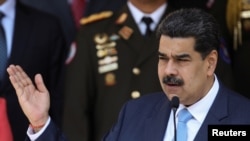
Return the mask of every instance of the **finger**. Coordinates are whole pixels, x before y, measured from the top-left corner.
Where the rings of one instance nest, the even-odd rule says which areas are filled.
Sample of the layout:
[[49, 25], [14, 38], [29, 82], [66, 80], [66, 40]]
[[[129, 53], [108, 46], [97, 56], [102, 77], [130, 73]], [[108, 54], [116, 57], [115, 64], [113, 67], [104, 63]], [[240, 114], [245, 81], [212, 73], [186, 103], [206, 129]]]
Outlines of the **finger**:
[[11, 83], [15, 89], [18, 96], [20, 96], [21, 95], [23, 91], [23, 87], [20, 87], [19, 81], [17, 80], [20, 80], [16, 78], [15, 73], [15, 66], [14, 65], [10, 65], [7, 69], [7, 71], [9, 74], [9, 78]]
[[19, 73], [18, 73], [20, 81], [22, 82], [23, 86], [28, 86], [32, 85], [33, 87], [33, 84], [30, 78], [25, 72], [18, 64], [16, 67], [16, 68]]
[[45, 85], [41, 74], [37, 74], [35, 77], [35, 82], [38, 90], [43, 93], [47, 93], [48, 91]]
[[28, 85], [25, 79], [27, 79], [22, 75], [23, 71], [20, 66], [17, 66], [17, 65], [13, 67], [14, 76], [13, 74], [13, 76], [18, 84], [20, 85], [18, 86], [24, 89], [27, 85]]

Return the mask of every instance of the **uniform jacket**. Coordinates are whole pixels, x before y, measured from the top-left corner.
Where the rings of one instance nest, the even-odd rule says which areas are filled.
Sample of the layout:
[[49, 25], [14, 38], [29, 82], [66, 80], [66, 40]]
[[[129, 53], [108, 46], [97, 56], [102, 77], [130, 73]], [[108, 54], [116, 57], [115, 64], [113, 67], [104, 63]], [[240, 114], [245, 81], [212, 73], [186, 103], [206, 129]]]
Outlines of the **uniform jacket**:
[[[66, 54], [65, 41], [62, 36], [62, 31], [60, 27], [59, 23], [54, 17], [36, 10], [28, 7], [24, 5], [17, 1], [16, 6], [16, 16], [14, 25], [14, 29], [12, 45], [12, 50], [7, 64], [13, 64], [20, 65], [26, 71], [29, 76], [33, 79], [36, 73], [41, 73], [44, 79], [46, 85], [51, 95], [51, 107], [50, 112], [57, 125], [60, 126], [62, 110], [62, 85], [63, 77], [64, 69], [63, 71]], [[15, 91], [10, 82], [6, 71], [5, 77], [0, 89], [0, 95], [6, 98], [8, 115], [10, 122], [15, 141], [23, 141], [26, 136], [26, 131], [29, 123], [26, 117], [23, 113], [19, 105], [16, 95]]]
[[[123, 107], [120, 112], [118, 121], [115, 125], [110, 131], [103, 139], [103, 141], [163, 141], [164, 136], [171, 110], [171, 105], [165, 94], [163, 92], [159, 92], [146, 95], [138, 99], [128, 101]], [[250, 107], [250, 100], [246, 98], [241, 95], [230, 90], [224, 86], [220, 82], [220, 87], [217, 95], [207, 114], [207, 115], [196, 135], [194, 141], [208, 141], [208, 125], [241, 125], [239, 124], [250, 125], [250, 109], [245, 107]], [[59, 131], [51, 121], [48, 127], [43, 134], [39, 137], [38, 141], [40, 141], [39, 139], [54, 141], [65, 141], [66, 139], [63, 135], [60, 130]]]
[[[68, 66], [67, 72], [65, 96], [66, 103], [65, 111], [64, 130], [67, 136], [68, 135], [70, 140], [75, 141], [82, 139], [86, 139], [90, 136], [89, 141], [100, 141], [101, 137], [112, 127], [112, 125], [116, 120], [120, 109], [125, 102], [133, 97], [137, 97], [150, 92], [160, 91], [161, 89], [157, 73], [158, 55], [158, 44], [154, 34], [151, 38], [147, 39], [143, 36], [141, 34], [127, 6], [125, 6], [120, 11], [107, 18], [83, 25], [77, 36], [77, 49], [75, 58]], [[165, 15], [171, 11], [171, 7], [168, 7]]]
[[[155, 93], [151, 95], [148, 95], [140, 99], [128, 102], [122, 109], [117, 123], [107, 136], [104, 139], [104, 141], [163, 141], [164, 136], [171, 110], [170, 102], [166, 97], [164, 93]], [[250, 109], [245, 107], [250, 107], [250, 101], [244, 97], [228, 89], [220, 84], [219, 91], [211, 107], [208, 112], [206, 117], [195, 137], [194, 141], [208, 141], [208, 125], [231, 125], [250, 124]]]

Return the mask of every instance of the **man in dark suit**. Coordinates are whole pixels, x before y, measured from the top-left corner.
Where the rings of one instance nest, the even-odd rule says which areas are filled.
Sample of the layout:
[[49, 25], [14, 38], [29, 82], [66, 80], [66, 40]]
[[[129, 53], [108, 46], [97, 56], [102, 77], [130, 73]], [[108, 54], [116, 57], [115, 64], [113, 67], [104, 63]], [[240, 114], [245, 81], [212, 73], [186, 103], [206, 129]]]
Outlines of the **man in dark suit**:
[[[203, 141], [207, 141], [209, 135], [211, 135], [207, 125], [221, 125], [250, 124], [250, 110], [243, 107], [250, 106], [250, 100], [226, 88], [214, 72], [216, 68], [218, 60], [220, 43], [219, 26], [214, 18], [206, 12], [196, 9], [180, 10], [172, 13], [165, 19], [159, 27], [158, 34], [160, 36], [159, 49], [159, 54], [158, 73], [162, 88], [164, 92], [155, 93], [144, 97], [140, 99], [128, 102], [122, 109], [117, 123], [104, 138], [104, 140], [111, 141], [117, 140], [122, 141], [128, 140], [133, 141], [139, 140], [148, 141], [152, 140], [156, 141], [169, 140], [174, 140], [174, 120], [173, 115], [174, 113], [178, 120], [183, 109], [189, 111], [192, 117], [187, 123], [188, 130], [186, 140]], [[171, 101], [176, 95], [180, 102], [176, 111], [172, 111]]]
[[[51, 106], [50, 111], [52, 118], [58, 126], [61, 126], [62, 108], [62, 86], [64, 69], [64, 65], [66, 54], [65, 40], [63, 36], [59, 21], [55, 17], [26, 6], [17, 0], [6, 0], [0, 7], [1, 11], [6, 15], [2, 18], [2, 23], [5, 30], [8, 48], [8, 60], [7, 65], [12, 63], [21, 65], [26, 70], [28, 75], [33, 78], [36, 73], [43, 74], [46, 85], [51, 92]], [[14, 90], [9, 80], [6, 72], [1, 84], [0, 95], [6, 99], [8, 116], [14, 138], [15, 141], [23, 141], [26, 135], [26, 131], [22, 131], [28, 128], [29, 122], [23, 113], [20, 107]]]
[[[218, 25], [213, 17], [206, 12], [196, 9], [182, 9], [168, 15], [158, 28], [159, 41], [158, 58], [159, 56], [158, 70], [158, 74], [163, 92], [156, 92], [128, 102], [123, 107], [120, 113], [117, 123], [103, 139], [106, 141], [152, 141], [174, 140], [175, 134], [175, 119], [178, 121], [183, 110], [189, 112], [191, 117], [187, 122], [187, 133], [186, 140], [203, 141], [207, 141], [209, 134], [208, 125], [250, 125], [250, 109], [245, 107], [250, 107], [250, 100], [224, 86], [215, 73], [218, 60], [218, 50], [220, 43]], [[35, 85], [33, 85], [31, 79], [28, 77], [20, 66], [10, 65], [7, 70], [10, 76], [10, 80], [16, 91], [20, 103], [32, 126], [29, 129], [29, 134], [39, 134], [37, 140], [57, 140], [61, 141], [66, 140], [64, 136], [51, 120], [48, 113], [49, 103], [49, 93], [43, 82], [42, 76], [39, 73], [35, 78]], [[32, 95], [35, 99], [27, 99]], [[244, 132], [245, 128], [240, 130]]]
[[[162, 91], [157, 74], [157, 65], [158, 61], [157, 54], [157, 50], [158, 42], [155, 36], [155, 30], [162, 18], [175, 9], [171, 8], [173, 1], [157, 0], [153, 2], [150, 0], [145, 1], [137, 0], [129, 0], [127, 4], [118, 12], [113, 13], [108, 11], [86, 17], [81, 20], [82, 26], [77, 37], [77, 44], [76, 55], [72, 62], [68, 65], [66, 77], [65, 101], [65, 105], [63, 129], [72, 141], [76, 141], [80, 139], [86, 139], [90, 141], [98, 141], [108, 130], [116, 120], [120, 109], [127, 100], [134, 99], [151, 92]], [[223, 78], [223, 82], [231, 82], [232, 75], [225, 62], [220, 61], [217, 73], [219, 78]], [[141, 20], [143, 16], [151, 16], [153, 19], [153, 24], [150, 25], [153, 32], [149, 37], [144, 37], [146, 26]]]

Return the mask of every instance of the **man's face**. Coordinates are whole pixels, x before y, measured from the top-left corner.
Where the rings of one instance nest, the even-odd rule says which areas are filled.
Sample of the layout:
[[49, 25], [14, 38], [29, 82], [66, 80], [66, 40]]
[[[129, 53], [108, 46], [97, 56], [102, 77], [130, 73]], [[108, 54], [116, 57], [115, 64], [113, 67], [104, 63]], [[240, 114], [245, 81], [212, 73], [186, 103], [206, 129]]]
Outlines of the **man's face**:
[[163, 35], [160, 39], [159, 48], [159, 57], [158, 70], [158, 74], [162, 88], [170, 100], [176, 94], [179, 98], [181, 103], [185, 105], [191, 105], [196, 102], [204, 96], [208, 91], [211, 87], [213, 83], [213, 73], [216, 65], [217, 57], [217, 52], [213, 51], [203, 60], [200, 53], [194, 50], [195, 43], [195, 39], [193, 37], [183, 38], [172, 38]]

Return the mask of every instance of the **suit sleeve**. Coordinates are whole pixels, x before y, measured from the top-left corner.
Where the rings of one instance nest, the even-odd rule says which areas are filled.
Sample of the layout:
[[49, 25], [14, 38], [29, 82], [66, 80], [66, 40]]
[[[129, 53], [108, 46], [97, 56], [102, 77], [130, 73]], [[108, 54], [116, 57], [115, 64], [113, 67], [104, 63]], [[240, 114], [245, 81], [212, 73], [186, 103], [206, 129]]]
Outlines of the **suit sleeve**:
[[[55, 124], [53, 121], [51, 121], [46, 129], [42, 134], [36, 141], [68, 141], [65, 136], [61, 131]], [[25, 141], [30, 141], [29, 137], [26, 137]]]

